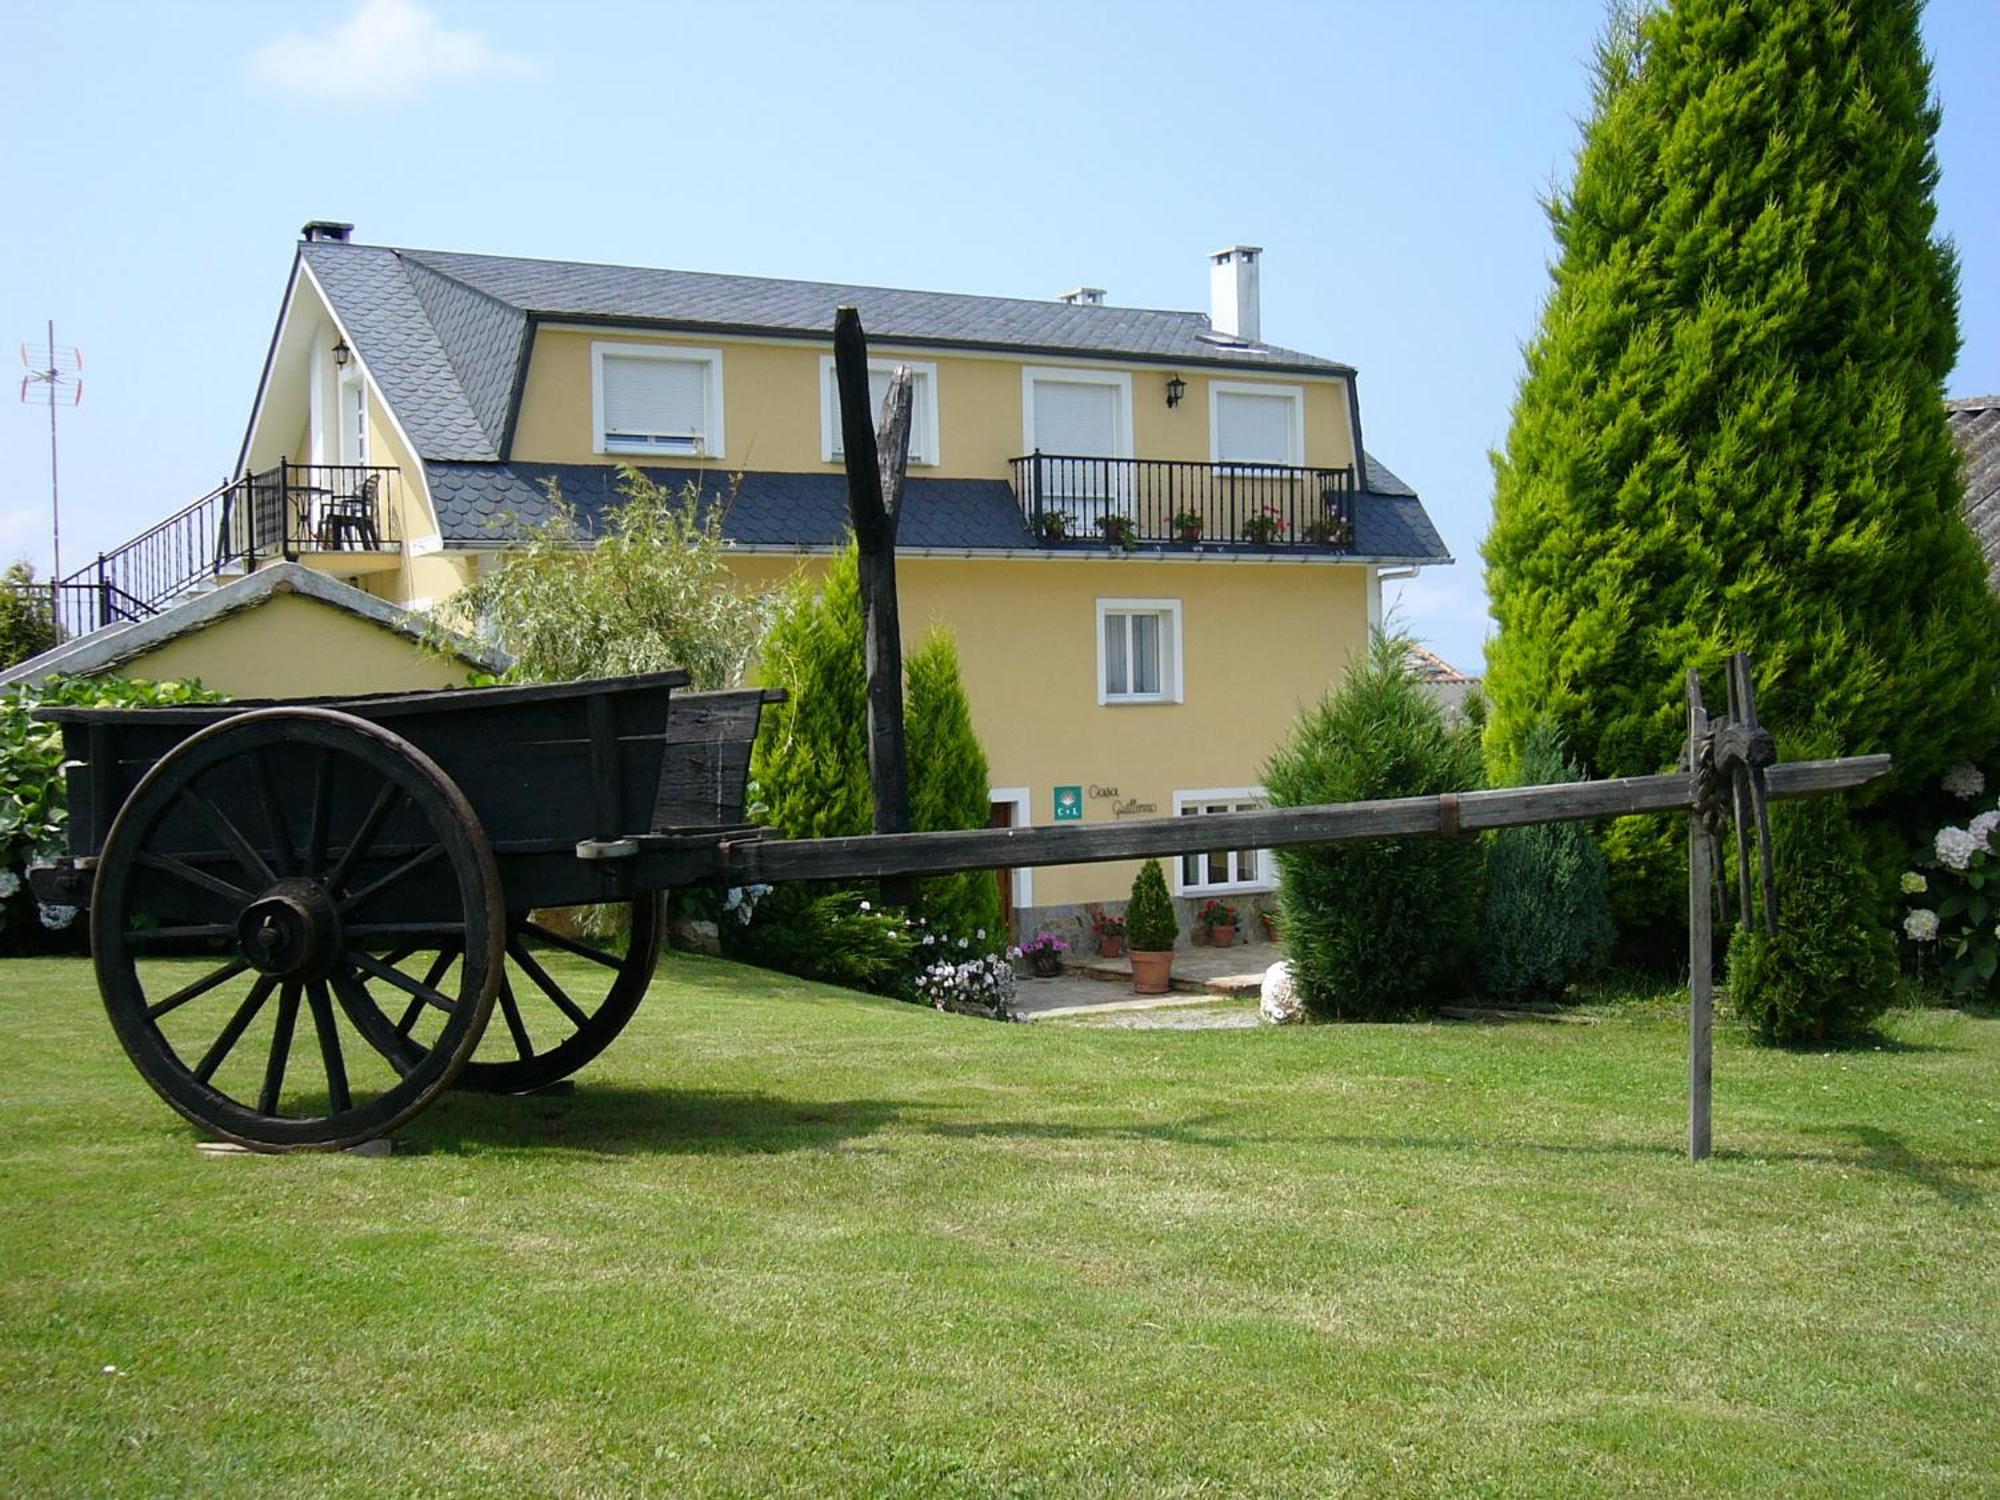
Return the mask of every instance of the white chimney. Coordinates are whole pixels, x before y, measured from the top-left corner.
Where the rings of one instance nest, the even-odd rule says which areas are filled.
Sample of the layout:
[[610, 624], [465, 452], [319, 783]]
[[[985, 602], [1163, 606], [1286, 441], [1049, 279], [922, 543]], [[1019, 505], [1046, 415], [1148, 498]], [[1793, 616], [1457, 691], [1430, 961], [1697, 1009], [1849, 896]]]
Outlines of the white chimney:
[[1103, 306], [1107, 294], [1104, 288], [1079, 286], [1061, 294], [1058, 299], [1063, 303], [1074, 306]]
[[1212, 253], [1211, 258], [1211, 325], [1216, 332], [1252, 343], [1260, 342], [1259, 261], [1262, 248], [1240, 245]]

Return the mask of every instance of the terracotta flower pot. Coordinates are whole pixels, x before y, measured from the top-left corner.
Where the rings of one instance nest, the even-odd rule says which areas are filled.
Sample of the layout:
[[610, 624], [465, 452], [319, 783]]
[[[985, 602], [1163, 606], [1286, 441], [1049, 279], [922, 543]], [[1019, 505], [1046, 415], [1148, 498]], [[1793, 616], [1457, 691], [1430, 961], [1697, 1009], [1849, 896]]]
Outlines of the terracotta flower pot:
[[1220, 948], [1225, 948], [1233, 945], [1238, 929], [1233, 925], [1215, 926], [1210, 929], [1213, 946]]
[[1115, 958], [1125, 955], [1125, 939], [1123, 935], [1107, 935], [1099, 938], [1099, 955], [1106, 958]]
[[1134, 992], [1145, 996], [1169, 993], [1173, 954], [1172, 950], [1152, 951], [1133, 949], [1130, 953]]
[[1030, 955], [1033, 972], [1038, 978], [1051, 978], [1058, 977], [1062, 971], [1060, 954], [1054, 951], [1036, 951]]

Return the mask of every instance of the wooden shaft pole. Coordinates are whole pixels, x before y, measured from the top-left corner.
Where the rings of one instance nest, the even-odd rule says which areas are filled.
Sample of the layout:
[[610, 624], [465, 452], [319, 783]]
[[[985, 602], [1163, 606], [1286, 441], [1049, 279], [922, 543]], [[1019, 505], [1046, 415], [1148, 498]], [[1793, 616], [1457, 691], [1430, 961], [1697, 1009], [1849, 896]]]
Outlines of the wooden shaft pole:
[[[1689, 986], [1690, 1010], [1689, 1095], [1689, 1156], [1697, 1162], [1709, 1156], [1712, 1144], [1712, 1000], [1711, 851], [1713, 846], [1703, 809], [1695, 807], [1688, 818], [1689, 856]], [[1698, 674], [1691, 669], [1688, 675], [1689, 721], [1689, 762], [1692, 780], [1708, 727], [1708, 718], [1702, 705]]]

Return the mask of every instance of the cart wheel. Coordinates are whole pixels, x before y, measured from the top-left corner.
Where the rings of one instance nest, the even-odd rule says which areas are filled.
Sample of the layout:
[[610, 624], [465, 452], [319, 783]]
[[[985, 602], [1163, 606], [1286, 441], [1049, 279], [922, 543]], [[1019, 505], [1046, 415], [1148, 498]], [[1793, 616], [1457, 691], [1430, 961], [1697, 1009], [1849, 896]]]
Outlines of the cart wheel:
[[[456, 1081], [458, 1087], [493, 1093], [526, 1093], [566, 1078], [594, 1059], [622, 1032], [647, 990], [656, 965], [664, 930], [665, 895], [649, 895], [629, 902], [628, 934], [622, 954], [609, 943], [575, 937], [518, 913], [506, 918], [506, 956], [497, 994], [498, 1018]], [[384, 1016], [373, 1038], [400, 1066], [410, 1066], [433, 1042], [434, 1025], [422, 1005], [412, 1000], [393, 1023]], [[406, 978], [435, 985], [454, 971], [459, 955], [450, 943], [389, 954]]]
[[[192, 736], [152, 767], [119, 812], [103, 847], [92, 900], [91, 940], [99, 986], [119, 1039], [145, 1079], [177, 1111], [214, 1134], [258, 1150], [339, 1149], [384, 1134], [412, 1117], [451, 1083], [476, 1048], [499, 987], [505, 930], [499, 871], [474, 811], [453, 782], [418, 748], [378, 725], [334, 710], [267, 709], [233, 717]], [[367, 1039], [377, 991], [390, 988], [442, 1016], [433, 1047], [399, 1062], [342, 1042], [342, 1020]], [[413, 983], [371, 952], [391, 928], [450, 942], [462, 956], [452, 985]]]

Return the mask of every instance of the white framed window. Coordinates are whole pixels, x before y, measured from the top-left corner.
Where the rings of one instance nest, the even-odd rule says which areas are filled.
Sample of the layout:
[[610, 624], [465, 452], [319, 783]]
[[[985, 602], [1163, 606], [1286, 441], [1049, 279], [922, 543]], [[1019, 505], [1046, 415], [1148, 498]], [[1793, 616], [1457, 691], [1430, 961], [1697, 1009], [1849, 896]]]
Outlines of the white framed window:
[[357, 368], [350, 366], [341, 372], [339, 383], [339, 425], [336, 447], [339, 464], [366, 466], [369, 462], [368, 406], [365, 375]]
[[[912, 372], [912, 415], [909, 460], [911, 464], [934, 465], [940, 462], [937, 407], [938, 377], [935, 363], [886, 358], [869, 360], [870, 405], [878, 432], [890, 382], [897, 367], [906, 367]], [[835, 362], [830, 354], [820, 358], [820, 376], [823, 460], [835, 463], [844, 457]]]
[[1211, 381], [1209, 387], [1212, 462], [1298, 467], [1304, 464], [1304, 392], [1301, 386], [1260, 383]]
[[1101, 599], [1096, 602], [1099, 704], [1176, 703], [1183, 702], [1182, 655], [1182, 606], [1178, 599]]
[[724, 456], [721, 350], [596, 342], [591, 345], [594, 451], [605, 453], [666, 454], [705, 457]]
[[1067, 509], [1088, 531], [1098, 515], [1115, 508], [1130, 492], [1129, 464], [1106, 460], [1128, 460], [1133, 453], [1131, 376], [1126, 372], [1033, 366], [1023, 368], [1023, 454], [1048, 454], [1040, 463], [1036, 482], [1045, 507]]
[[[1270, 891], [1275, 885], [1275, 867], [1268, 849], [1221, 849], [1182, 855], [1176, 862], [1176, 894], [1188, 895]], [[1259, 810], [1268, 806], [1268, 796], [1262, 788], [1248, 787], [1181, 791], [1174, 794], [1175, 816], [1198, 817], [1220, 813]]]

